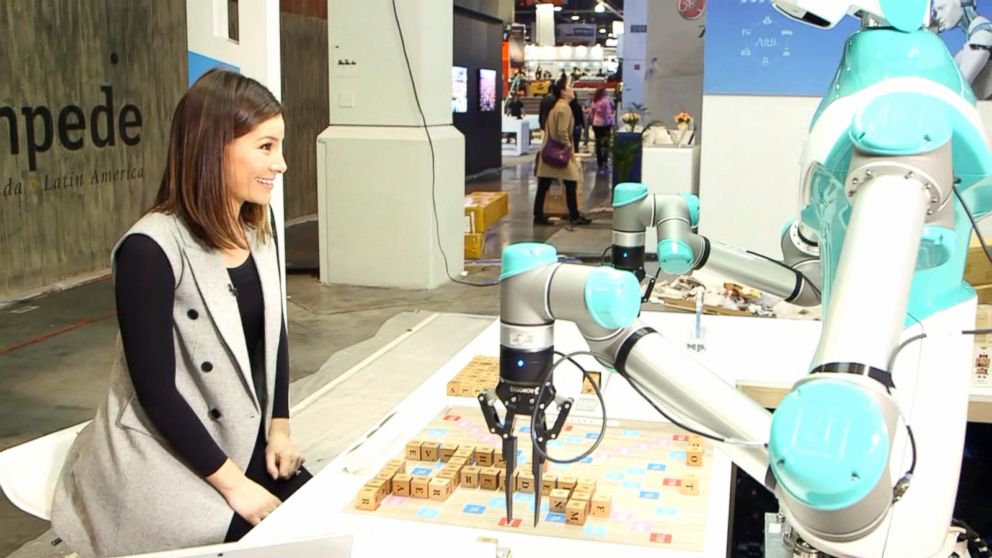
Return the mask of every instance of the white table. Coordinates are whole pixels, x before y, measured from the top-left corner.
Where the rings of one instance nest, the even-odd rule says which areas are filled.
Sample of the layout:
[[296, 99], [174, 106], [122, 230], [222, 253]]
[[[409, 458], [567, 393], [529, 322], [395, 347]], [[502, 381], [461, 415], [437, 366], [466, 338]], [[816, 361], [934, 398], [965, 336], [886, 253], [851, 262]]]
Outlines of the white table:
[[[673, 145], [647, 145], [642, 148], [641, 182], [646, 185], [650, 193], [673, 194], [688, 193], [699, 194], [699, 186], [700, 147], [696, 145], [681, 148]], [[653, 228], [648, 228], [645, 240], [646, 253], [657, 253], [657, 234]]]
[[[515, 557], [579, 556], [670, 557], [724, 556], [726, 552], [730, 490], [730, 462], [718, 449], [711, 464], [711, 485], [704, 549], [701, 553], [660, 550], [656, 548], [565, 539], [407, 521], [343, 512], [357, 492], [391, 457], [401, 452], [404, 443], [426, 425], [445, 404], [472, 405], [473, 399], [444, 397], [446, 383], [476, 355], [498, 355], [499, 325], [497, 319], [403, 401], [355, 445], [331, 462], [308, 484], [245, 537], [246, 544], [271, 543], [345, 533], [354, 533], [354, 557], [403, 556], [492, 556], [492, 548], [477, 542], [478, 537], [496, 537], [500, 545], [510, 547]], [[806, 374], [821, 330], [820, 322], [776, 319], [706, 316], [704, 320], [706, 351], [692, 355], [730, 383], [783, 391]], [[614, 377], [604, 382], [608, 416], [636, 420], [657, 420], [656, 414], [632, 392], [624, 380]], [[640, 319], [677, 343], [689, 340], [694, 322], [692, 314], [643, 312]], [[558, 321], [555, 334], [556, 349], [566, 352], [584, 349], [586, 345], [573, 324]], [[557, 373], [556, 384], [565, 395], [579, 393], [578, 373]], [[972, 388], [972, 399], [987, 400], [989, 393]], [[575, 357], [585, 365], [598, 369], [589, 357]]]
[[[343, 454], [325, 467], [313, 480], [248, 535], [245, 542], [273, 542], [349, 532], [354, 532], [354, 556], [420, 555], [437, 557], [437, 548], [419, 546], [416, 541], [444, 542], [447, 548], [471, 549], [478, 537], [497, 537], [501, 546], [510, 546], [515, 557], [562, 555], [620, 555], [630, 558], [649, 557], [725, 556], [730, 490], [730, 461], [717, 450], [711, 465], [711, 487], [704, 551], [698, 554], [639, 546], [610, 544], [414, 522], [343, 512], [360, 487], [379, 470], [388, 458], [401, 452], [403, 444], [433, 418], [444, 404], [474, 404], [474, 399], [444, 397], [446, 383], [476, 354], [498, 355], [499, 325], [497, 320], [390, 413], [388, 422], [370, 429], [371, 436], [354, 450]], [[748, 318], [745, 328], [739, 318], [712, 317], [706, 321], [710, 352], [699, 354], [699, 361], [726, 372], [728, 382], [748, 373], [759, 373], [766, 377], [798, 377], [805, 373], [819, 329], [819, 323]], [[658, 421], [657, 415], [620, 379], [614, 378], [604, 383], [609, 417]], [[687, 339], [694, 319], [690, 314], [644, 313], [643, 321], [676, 340]], [[585, 343], [572, 323], [560, 322], [556, 325], [556, 348], [566, 352], [585, 348]], [[565, 394], [579, 392], [579, 374], [559, 373], [555, 382]], [[576, 357], [592, 368], [593, 362], [587, 357]], [[789, 336], [794, 342], [779, 343], [783, 335]], [[781, 350], [762, 350], [772, 345]]]
[[502, 134], [515, 134], [515, 141], [512, 152], [513, 155], [522, 155], [530, 152], [530, 124], [528, 120], [515, 118], [504, 115], [502, 119]]

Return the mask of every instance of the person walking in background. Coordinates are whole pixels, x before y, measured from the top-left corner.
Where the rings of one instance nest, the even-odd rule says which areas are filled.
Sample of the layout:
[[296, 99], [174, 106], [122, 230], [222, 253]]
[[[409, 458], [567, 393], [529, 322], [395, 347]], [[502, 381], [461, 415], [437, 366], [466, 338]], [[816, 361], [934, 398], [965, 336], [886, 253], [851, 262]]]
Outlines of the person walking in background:
[[535, 225], [546, 225], [551, 223], [544, 214], [544, 204], [547, 193], [553, 179], [561, 179], [565, 185], [566, 201], [568, 207], [570, 222], [574, 225], [585, 225], [592, 222], [579, 213], [577, 201], [577, 182], [580, 178], [580, 168], [575, 156], [574, 151], [570, 151], [569, 159], [563, 167], [556, 167], [544, 161], [542, 153], [548, 142], [553, 140], [565, 146], [571, 145], [575, 124], [569, 104], [574, 98], [574, 92], [566, 78], [552, 86], [552, 94], [556, 101], [549, 112], [544, 127], [545, 135], [542, 145], [542, 149], [537, 158], [536, 174], [538, 178], [533, 212]]
[[582, 134], [585, 127], [585, 117], [583, 108], [574, 94], [574, 88], [573, 90], [573, 96], [569, 103], [569, 107], [573, 117], [574, 124], [572, 134], [572, 143], [574, 152], [577, 153], [581, 150], [579, 146]]
[[119, 328], [118, 351], [111, 370], [109, 391], [92, 421], [79, 433], [67, 454], [52, 503], [52, 527], [71, 549], [84, 556], [119, 556], [236, 541], [312, 477], [302, 466], [303, 457], [291, 439], [289, 423], [289, 361], [280, 260], [269, 206], [274, 180], [288, 169], [282, 154], [285, 109], [261, 83], [234, 72], [211, 70], [198, 79], [180, 100], [172, 118], [166, 166], [154, 206], [121, 238], [111, 253]]
[[608, 164], [612, 135], [615, 124], [615, 116], [612, 103], [604, 87], [600, 87], [595, 91], [590, 110], [593, 130], [595, 137], [596, 154], [598, 171], [604, 172]]

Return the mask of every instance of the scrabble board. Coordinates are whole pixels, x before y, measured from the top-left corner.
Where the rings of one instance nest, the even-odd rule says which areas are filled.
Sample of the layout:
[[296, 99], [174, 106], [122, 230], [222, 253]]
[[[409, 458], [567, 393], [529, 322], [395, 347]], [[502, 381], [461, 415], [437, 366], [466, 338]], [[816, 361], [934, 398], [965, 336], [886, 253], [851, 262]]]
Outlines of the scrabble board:
[[[611, 419], [604, 438], [596, 452], [575, 464], [548, 463], [541, 488], [531, 478], [531, 447], [527, 419], [518, 420], [518, 446], [512, 522], [506, 522], [504, 465], [501, 460], [499, 438], [489, 433], [478, 406], [448, 406], [406, 444], [403, 454], [397, 455], [365, 485], [344, 511], [398, 519], [489, 529], [699, 552], [703, 551], [713, 445], [669, 424]], [[599, 432], [599, 419], [571, 417], [560, 437], [549, 442], [549, 453], [560, 459], [576, 456], [590, 447]], [[542, 490], [540, 523], [533, 527], [535, 490]]]

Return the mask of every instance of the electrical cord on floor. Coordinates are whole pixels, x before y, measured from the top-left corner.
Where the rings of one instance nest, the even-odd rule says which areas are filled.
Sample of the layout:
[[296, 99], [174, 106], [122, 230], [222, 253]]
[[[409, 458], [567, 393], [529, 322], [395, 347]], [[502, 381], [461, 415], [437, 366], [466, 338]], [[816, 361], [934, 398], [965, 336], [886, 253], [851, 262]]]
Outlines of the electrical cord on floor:
[[607, 265], [607, 253], [611, 250], [612, 246], [611, 244], [611, 246], [607, 246], [603, 251], [600, 260], [600, 264], [603, 265]]
[[431, 159], [431, 196], [435, 237], [443, 259], [446, 275], [452, 282], [475, 287], [489, 287], [498, 285], [500, 281], [489, 281], [478, 283], [455, 278], [450, 274], [448, 259], [441, 242], [439, 227], [439, 222], [436, 199], [436, 159], [435, 152], [427, 121], [420, 102], [405, 41], [396, 6], [396, 0], [392, 0], [392, 9], [409, 77], [415, 100], [429, 144]]
[[575, 365], [582, 373], [584, 378], [590, 382], [599, 401], [602, 414], [600, 431], [592, 446], [582, 453], [574, 458], [562, 459], [552, 457], [549, 453], [541, 449], [536, 438], [536, 425], [538, 421], [538, 412], [544, 408], [539, 404], [535, 405], [531, 418], [530, 436], [534, 452], [553, 463], [566, 464], [578, 462], [592, 454], [598, 447], [604, 438], [607, 425], [607, 420], [605, 404], [598, 382], [593, 381], [587, 370], [571, 357], [583, 355], [599, 356], [589, 351], [576, 351], [565, 355], [557, 350], [553, 353], [562, 357], [555, 361], [548, 371], [540, 381], [540, 388], [535, 399], [540, 403], [547, 387], [551, 382], [554, 370], [563, 362], [568, 361]]
[[959, 536], [958, 541], [967, 541], [967, 547], [971, 556], [977, 558], [988, 558], [992, 557], [992, 550], [980, 534], [964, 521], [957, 519], [952, 519], [951, 525], [960, 529], [963, 533]]

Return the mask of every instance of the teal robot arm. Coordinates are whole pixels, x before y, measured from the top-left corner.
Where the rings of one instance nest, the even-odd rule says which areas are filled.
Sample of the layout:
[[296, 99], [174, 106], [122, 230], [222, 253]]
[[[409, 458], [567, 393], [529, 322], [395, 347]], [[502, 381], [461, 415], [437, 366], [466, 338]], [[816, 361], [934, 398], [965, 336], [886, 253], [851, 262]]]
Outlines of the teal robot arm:
[[[556, 319], [573, 320], [598, 358], [693, 427], [712, 432], [725, 441], [721, 448], [736, 464], [775, 494], [792, 529], [812, 548], [836, 556], [948, 556], [956, 538], [949, 528], [960, 464], [968, 396], [971, 341], [959, 333], [974, 326], [975, 291], [961, 279], [971, 228], [962, 200], [980, 217], [992, 210], [992, 157], [970, 89], [940, 39], [926, 29], [930, 6], [926, 0], [774, 0], [781, 12], [819, 27], [831, 27], [847, 14], [859, 18], [863, 27], [847, 41], [840, 71], [813, 119], [801, 176], [808, 203], [799, 221], [786, 230], [819, 249], [824, 316], [821, 336], [807, 373], [772, 414], [686, 354], [686, 350], [637, 320], [639, 280], [631, 273], [594, 271], [557, 261], [551, 246], [511, 245], [504, 254], [504, 274], [501, 278], [501, 387], [481, 398], [484, 408], [550, 381]], [[652, 214], [638, 222], [661, 227], [659, 239], [680, 239], [689, 249], [683, 265], [692, 268], [698, 244], [691, 198], [634, 197], [626, 205]], [[896, 358], [904, 338], [930, 336]], [[656, 212], [659, 200], [676, 209], [667, 218]], [[539, 418], [551, 403], [537, 402]]]
[[732, 247], [698, 234], [697, 229], [700, 211], [699, 199], [693, 194], [650, 194], [643, 183], [620, 183], [614, 189], [613, 205], [612, 262], [615, 268], [632, 272], [640, 279], [644, 278], [645, 228], [656, 228], [658, 238], [657, 255], [659, 268], [667, 274], [682, 274], [698, 269], [707, 268], [800, 306], [813, 306], [820, 303], [820, 295], [815, 252], [794, 241], [801, 230], [798, 226], [789, 226], [783, 234], [783, 253], [790, 256], [785, 262], [777, 262], [757, 254]]

